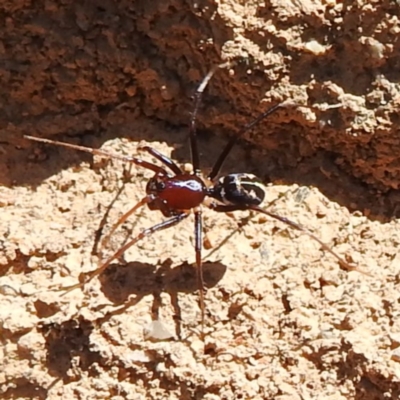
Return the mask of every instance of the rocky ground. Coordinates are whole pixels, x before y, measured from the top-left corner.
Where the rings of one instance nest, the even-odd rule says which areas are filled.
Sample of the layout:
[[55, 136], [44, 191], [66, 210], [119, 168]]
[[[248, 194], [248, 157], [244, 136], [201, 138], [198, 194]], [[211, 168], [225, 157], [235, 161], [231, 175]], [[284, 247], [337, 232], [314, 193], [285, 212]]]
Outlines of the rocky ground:
[[[398, 4], [394, 2], [201, 2], [173, 1], [165, 2], [105, 2], [99, 6], [65, 1], [62, 5], [21, 1], [3, 4], [0, 15], [5, 24], [0, 39], [3, 113], [0, 117], [0, 251], [0, 394], [4, 399], [318, 399], [392, 400], [400, 397], [400, 346], [398, 181]], [[217, 73], [205, 95], [198, 119], [203, 172], [208, 172], [229, 135], [275, 102], [290, 98], [302, 105], [277, 112], [253, 131], [233, 151], [223, 171], [256, 173], [267, 186], [266, 207], [306, 226], [361, 272], [344, 270], [318, 244], [281, 223], [248, 212], [220, 214], [204, 209], [204, 270], [206, 286], [205, 340], [201, 340], [199, 298], [194, 267], [193, 218], [140, 242], [85, 287], [65, 294], [60, 288], [74, 284], [139, 231], [164, 219], [161, 214], [144, 208], [120, 227], [102, 252], [99, 244], [114, 222], [143, 196], [150, 172], [122, 162], [22, 139], [23, 134], [52, 138], [121, 154], [137, 155], [137, 145], [149, 144], [190, 170], [187, 136], [193, 92], [209, 66], [227, 59], [239, 60], [238, 65]]]

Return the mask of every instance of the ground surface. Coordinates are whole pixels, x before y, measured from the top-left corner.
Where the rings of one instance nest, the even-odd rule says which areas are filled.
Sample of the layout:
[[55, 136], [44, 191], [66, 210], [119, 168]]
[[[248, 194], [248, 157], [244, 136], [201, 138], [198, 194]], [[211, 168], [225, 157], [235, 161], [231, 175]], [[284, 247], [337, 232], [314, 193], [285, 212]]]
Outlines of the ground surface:
[[[110, 161], [57, 147], [36, 145], [26, 155], [25, 171], [37, 184], [2, 190], [1, 226], [2, 246], [1, 311], [2, 363], [5, 367], [0, 375], [3, 398], [180, 399], [386, 399], [399, 397], [400, 355], [399, 257], [396, 249], [400, 242], [398, 220], [382, 222], [369, 219], [358, 212], [351, 213], [313, 188], [279, 185], [267, 188], [267, 201], [277, 200], [272, 209], [308, 226], [339, 253], [373, 276], [343, 271], [332, 257], [321, 252], [317, 244], [278, 223], [256, 215], [230, 238], [247, 213], [225, 216], [206, 211], [204, 215], [207, 247], [205, 254], [206, 306], [205, 345], [199, 340], [200, 320], [195, 274], [191, 265], [194, 261], [192, 220], [155, 235], [128, 251], [120, 262], [112, 264], [100, 278], [62, 297], [50, 288], [76, 284], [81, 273], [96, 268], [97, 258], [92, 254], [97, 230], [108, 207], [116, 197], [103, 231], [142, 196], [149, 173], [133, 166], [130, 179], [124, 178], [124, 167], [119, 161]], [[133, 128], [143, 133], [158, 150], [179, 157], [184, 131], [169, 131], [173, 146], [158, 141], [163, 132], [160, 125], [139, 122]], [[117, 232], [104, 253], [109, 254], [135, 232], [161, 220], [160, 214], [145, 209], [139, 218], [133, 218]], [[251, 160], [251, 151], [236, 150], [225, 169], [263, 173]], [[136, 154], [136, 141], [102, 138], [103, 148], [119, 153]], [[210, 166], [222, 141], [214, 138], [201, 141], [205, 169]], [[86, 145], [100, 146], [99, 139], [88, 137]], [[163, 327], [152, 331], [151, 321], [159, 321]], [[170, 340], [153, 340], [163, 334], [163, 328]]]
[[[0, 118], [0, 394], [4, 399], [299, 399], [382, 400], [400, 398], [399, 206], [399, 45], [399, 5], [396, 1], [310, 2], [168, 1], [79, 3], [65, 0], [61, 3], [16, 1], [1, 5], [0, 66], [2, 112]], [[225, 142], [221, 134], [233, 133], [271, 104], [290, 97], [303, 106], [281, 110], [246, 136], [256, 147], [240, 143], [224, 167], [224, 172], [255, 172], [268, 186], [266, 203], [276, 200], [270, 209], [305, 225], [344, 257], [369, 274], [345, 271], [314, 242], [279, 223], [256, 215], [244, 224], [248, 213], [225, 215], [204, 212], [206, 301], [205, 342], [200, 341], [200, 316], [193, 260], [193, 219], [142, 241], [84, 288], [64, 295], [53, 289], [74, 284], [136, 232], [161, 220], [161, 214], [144, 209], [118, 230], [100, 257], [98, 231], [104, 221], [103, 236], [117, 219], [142, 197], [150, 173], [118, 162], [24, 140], [22, 134], [52, 138], [136, 156], [138, 144], [150, 144], [188, 168], [187, 130], [194, 89], [210, 66], [228, 58], [241, 61], [233, 68], [219, 71], [208, 87], [198, 118], [203, 167], [207, 172]]]

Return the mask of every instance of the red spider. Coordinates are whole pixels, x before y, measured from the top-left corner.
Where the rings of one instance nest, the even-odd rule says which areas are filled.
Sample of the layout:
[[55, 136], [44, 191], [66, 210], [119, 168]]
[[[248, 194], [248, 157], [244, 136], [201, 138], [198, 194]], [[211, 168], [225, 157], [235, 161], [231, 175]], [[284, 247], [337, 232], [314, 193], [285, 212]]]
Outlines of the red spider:
[[235, 136], [230, 139], [220, 154], [206, 180], [202, 177], [198, 149], [196, 131], [196, 119], [202, 94], [212, 76], [218, 68], [227, 66], [223, 64], [215, 67], [207, 74], [199, 86], [195, 94], [194, 110], [191, 115], [189, 135], [193, 169], [192, 173], [186, 173], [171, 159], [148, 146], [141, 147], [137, 150], [149, 153], [163, 165], [159, 165], [134, 157], [117, 155], [100, 150], [47, 139], [25, 136], [27, 139], [65, 147], [128, 162], [153, 171], [154, 175], [147, 183], [145, 196], [116, 222], [102, 243], [107, 242], [115, 230], [142, 206], [147, 205], [150, 210], [159, 210], [167, 219], [155, 225], [145, 229], [119, 249], [96, 269], [90, 273], [86, 281], [64, 289], [68, 291], [82, 286], [104, 271], [113, 261], [117, 259], [128, 249], [142, 239], [156, 232], [176, 225], [189, 216], [192, 210], [194, 211], [195, 254], [200, 298], [201, 322], [204, 327], [205, 308], [204, 303], [204, 287], [202, 265], [202, 212], [201, 207], [208, 196], [207, 206], [217, 212], [230, 212], [238, 210], [252, 210], [266, 215], [282, 222], [307, 235], [320, 244], [322, 248], [332, 254], [339, 262], [342, 267], [348, 270], [354, 270], [358, 269], [349, 264], [305, 227], [286, 218], [259, 207], [266, 195], [260, 181], [256, 176], [246, 173], [233, 173], [217, 178], [223, 164], [237, 140], [246, 132], [272, 113], [290, 103], [278, 103], [264, 112], [251, 122], [243, 127]]

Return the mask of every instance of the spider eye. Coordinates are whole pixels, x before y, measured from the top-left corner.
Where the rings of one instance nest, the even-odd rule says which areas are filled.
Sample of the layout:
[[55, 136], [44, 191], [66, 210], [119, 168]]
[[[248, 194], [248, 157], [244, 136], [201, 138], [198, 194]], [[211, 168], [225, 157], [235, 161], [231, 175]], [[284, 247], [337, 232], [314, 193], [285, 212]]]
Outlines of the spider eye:
[[162, 192], [166, 187], [166, 186], [165, 182], [161, 181], [157, 182], [157, 186], [156, 184], [157, 190], [158, 192]]
[[146, 191], [149, 195], [150, 193], [154, 194], [158, 194], [164, 190], [166, 186], [166, 185], [164, 181], [156, 177], [152, 177], [148, 182], [146, 187]]
[[210, 196], [217, 199], [227, 205], [260, 205], [263, 201], [265, 197], [264, 187], [259, 179], [255, 175], [243, 173], [238, 173], [236, 174], [231, 174], [220, 178], [218, 182], [211, 191]]

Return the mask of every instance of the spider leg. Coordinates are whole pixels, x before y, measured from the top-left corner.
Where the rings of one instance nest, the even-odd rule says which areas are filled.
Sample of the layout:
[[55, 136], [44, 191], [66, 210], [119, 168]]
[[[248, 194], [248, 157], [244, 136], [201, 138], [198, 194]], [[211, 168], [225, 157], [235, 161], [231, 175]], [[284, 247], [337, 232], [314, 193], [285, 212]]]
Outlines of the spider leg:
[[[105, 226], [111, 210], [119, 197], [122, 193], [124, 189], [125, 184], [128, 180], [128, 175], [131, 176], [132, 166], [134, 164], [129, 164], [129, 170], [123, 169], [123, 186], [119, 187], [114, 197], [107, 207], [100, 221], [100, 223], [95, 233], [94, 242], [91, 253], [93, 255], [99, 255], [99, 246], [101, 246], [101, 239], [103, 232]], [[101, 252], [101, 247], [100, 250]]]
[[154, 199], [154, 195], [148, 195], [140, 200], [138, 203], [122, 216], [120, 217], [116, 223], [114, 223], [107, 235], [102, 239], [101, 243], [100, 254], [100, 259], [103, 250], [107, 245], [111, 237], [117, 228], [121, 225], [137, 210], [141, 207], [150, 202]]
[[222, 151], [215, 163], [208, 177], [212, 181], [218, 174], [222, 166], [233, 147], [241, 136], [246, 132], [251, 129], [261, 121], [265, 118], [273, 113], [285, 104], [285, 102], [281, 102], [273, 106], [261, 114], [256, 118], [252, 121], [244, 126], [242, 128], [239, 132], [230, 139]]
[[205, 312], [204, 289], [203, 267], [202, 264], [202, 233], [203, 229], [202, 224], [202, 211], [199, 206], [195, 211], [195, 252], [196, 264], [197, 280], [199, 291], [200, 306], [201, 316], [201, 322], [202, 330], [201, 328], [202, 339], [204, 339], [204, 328]]
[[307, 228], [287, 218], [268, 211], [258, 206], [254, 205], [241, 206], [231, 205], [220, 205], [214, 204], [210, 206], [214, 211], [221, 212], [226, 212], [242, 210], [251, 210], [262, 213], [283, 223], [289, 226], [293, 229], [297, 230], [305, 234], [320, 244], [321, 247], [335, 257], [339, 262], [342, 268], [349, 271], [356, 271], [364, 274], [370, 276], [368, 273], [356, 267], [349, 264], [341, 257], [337, 253], [332, 250], [332, 248], [322, 241]]
[[177, 175], [183, 174], [183, 172], [179, 166], [172, 160], [168, 157], [162, 154], [155, 149], [149, 146], [140, 146], [142, 147], [138, 147], [138, 151], [145, 151], [167, 166], [169, 168]]
[[139, 241], [146, 237], [147, 237], [158, 231], [164, 230], [177, 224], [183, 220], [184, 218], [188, 217], [189, 213], [183, 212], [178, 214], [167, 220], [153, 226], [145, 229], [119, 249], [110, 257], [98, 268], [90, 273], [88, 279], [84, 282], [72, 286], [59, 288], [58, 291], [66, 291], [61, 295], [63, 296], [75, 289], [83, 287], [87, 283], [97, 276], [101, 274], [113, 261], [117, 259], [127, 250]]
[[196, 124], [196, 119], [201, 100], [202, 95], [211, 78], [218, 69], [227, 67], [233, 64], [230, 61], [214, 66], [211, 69], [203, 79], [196, 91], [194, 97], [194, 107], [191, 115], [190, 122], [190, 132], [189, 130], [190, 144], [192, 161], [194, 173], [195, 175], [199, 176], [201, 172], [200, 169], [200, 163], [198, 147], [197, 141]]
[[165, 169], [161, 167], [151, 163], [132, 156], [124, 156], [107, 152], [99, 149], [95, 149], [84, 146], [76, 145], [68, 143], [41, 138], [24, 135], [25, 138], [30, 140], [64, 147], [89, 153], [93, 155], [97, 155], [109, 158], [117, 159], [126, 162], [132, 163], [152, 171], [159, 174], [168, 175]]

